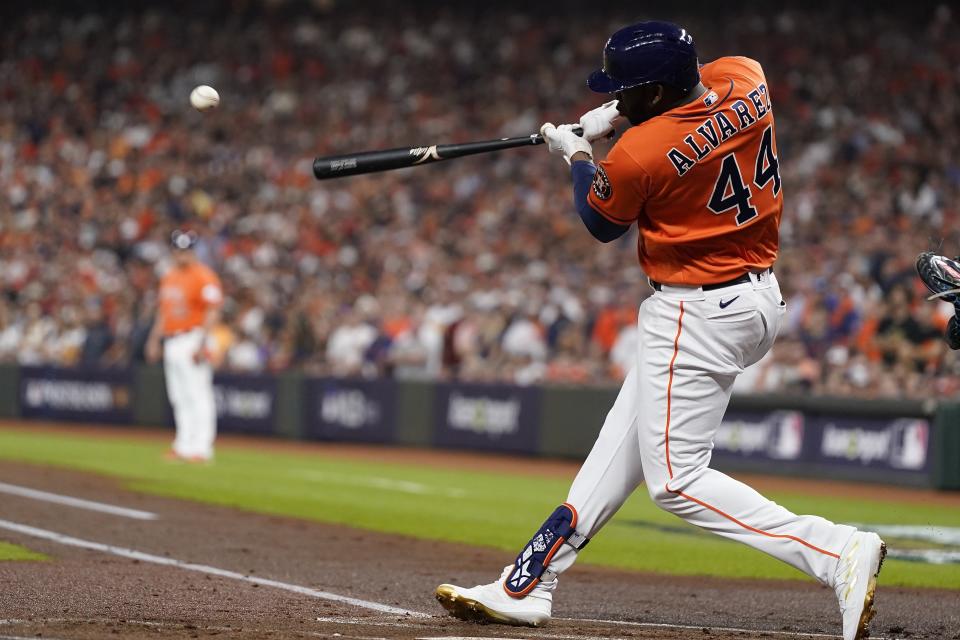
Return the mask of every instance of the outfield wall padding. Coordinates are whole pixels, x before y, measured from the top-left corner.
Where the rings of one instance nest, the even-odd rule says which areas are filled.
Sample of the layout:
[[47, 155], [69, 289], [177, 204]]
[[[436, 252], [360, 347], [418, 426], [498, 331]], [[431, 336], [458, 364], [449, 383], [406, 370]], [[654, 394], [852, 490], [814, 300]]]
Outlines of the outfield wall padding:
[[291, 439], [305, 439], [303, 412], [301, 408], [305, 405], [303, 376], [297, 372], [286, 372], [278, 375], [277, 398], [275, 420], [275, 433], [283, 437]]
[[168, 403], [163, 371], [161, 365], [144, 365], [132, 369], [135, 390], [134, 417], [136, 424], [147, 426], [166, 426], [169, 420], [168, 411]]
[[[501, 384], [321, 378], [291, 372], [278, 375], [218, 373], [215, 379], [219, 432], [273, 435], [287, 438], [445, 448], [582, 459], [588, 454], [619, 391], [609, 387], [524, 387]], [[715, 435], [711, 465], [721, 469], [960, 490], [960, 402], [910, 401], [764, 395], [735, 397]], [[49, 367], [22, 367], [0, 364], [0, 417], [172, 427], [172, 418], [160, 366], [141, 366], [128, 369], [69, 369]]]
[[609, 388], [547, 387], [544, 391], [542, 419], [540, 427], [540, 453], [547, 456], [569, 458], [584, 458], [590, 450], [617, 395], [618, 390]]
[[14, 364], [0, 364], [0, 417], [7, 418], [15, 418], [20, 416], [19, 403], [19, 367]]
[[936, 415], [934, 436], [932, 440], [932, 449], [935, 455], [932, 473], [931, 485], [936, 488], [952, 490], [960, 490], [960, 402], [955, 401], [941, 405]]
[[434, 420], [434, 386], [431, 382], [423, 381], [402, 381], [397, 383], [399, 387], [398, 400], [398, 420], [396, 436], [396, 442], [401, 445], [419, 447], [429, 447], [432, 443], [432, 432]]

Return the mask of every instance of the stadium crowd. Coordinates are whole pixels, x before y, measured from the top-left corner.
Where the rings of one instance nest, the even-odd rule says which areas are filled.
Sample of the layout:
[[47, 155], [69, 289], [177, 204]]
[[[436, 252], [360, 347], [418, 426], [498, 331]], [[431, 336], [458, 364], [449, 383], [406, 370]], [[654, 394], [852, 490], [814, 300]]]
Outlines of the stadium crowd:
[[[199, 254], [222, 275], [226, 295], [222, 324], [213, 335], [219, 367], [251, 372], [300, 368], [310, 373], [588, 384], [619, 380], [633, 358], [637, 306], [651, 291], [635, 260], [636, 232], [610, 245], [598, 245], [582, 227], [572, 208], [569, 180], [563, 164], [540, 148], [505, 152], [430, 167], [319, 183], [311, 175], [311, 159], [318, 154], [528, 134], [544, 121], [569, 122], [602, 100], [584, 87], [608, 33], [638, 17], [617, 8], [574, 17], [568, 9], [518, 10], [503, 3], [315, 3], [293, 10], [286, 3], [182, 3], [134, 11], [115, 3], [101, 13], [68, 14], [6, 8], [0, 55], [0, 361], [119, 367], [141, 359], [155, 309], [156, 279], [168, 261], [168, 237], [175, 227], [200, 233]], [[771, 87], [785, 195], [781, 258], [775, 268], [788, 302], [788, 323], [771, 354], [738, 380], [740, 390], [916, 397], [960, 393], [960, 360], [940, 339], [952, 308], [925, 301], [912, 261], [924, 249], [960, 252], [960, 159], [960, 29], [948, 6], [909, 9], [896, 15], [850, 6], [801, 11], [751, 6], [741, 14], [671, 14], [694, 34], [703, 60], [734, 53], [762, 61]], [[201, 114], [190, 109], [186, 97], [196, 84], [211, 84], [221, 92], [222, 108]]]

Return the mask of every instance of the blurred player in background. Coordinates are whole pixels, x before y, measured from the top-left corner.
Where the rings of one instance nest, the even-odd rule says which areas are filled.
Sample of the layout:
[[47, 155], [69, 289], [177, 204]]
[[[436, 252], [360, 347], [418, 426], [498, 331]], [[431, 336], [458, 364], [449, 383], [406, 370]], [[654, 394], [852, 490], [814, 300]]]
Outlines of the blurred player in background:
[[192, 232], [174, 231], [171, 237], [173, 264], [160, 280], [158, 302], [158, 313], [146, 345], [146, 355], [150, 362], [159, 360], [162, 340], [164, 372], [168, 396], [174, 411], [176, 435], [170, 454], [170, 458], [203, 463], [212, 459], [216, 427], [216, 412], [213, 387], [213, 369], [207, 347], [207, 341], [211, 330], [218, 321], [222, 299], [222, 288], [218, 276], [198, 259], [194, 250], [198, 237]]

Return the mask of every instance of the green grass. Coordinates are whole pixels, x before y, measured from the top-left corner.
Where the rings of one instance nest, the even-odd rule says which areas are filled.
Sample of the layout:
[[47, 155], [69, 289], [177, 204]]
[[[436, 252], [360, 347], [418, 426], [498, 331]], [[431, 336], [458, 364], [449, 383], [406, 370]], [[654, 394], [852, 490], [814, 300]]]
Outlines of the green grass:
[[48, 560], [49, 558], [42, 554], [34, 552], [24, 547], [10, 543], [0, 541], [0, 562], [5, 561], [39, 561]]
[[[10, 429], [0, 431], [0, 457], [96, 472], [123, 479], [126, 485], [137, 491], [424, 538], [488, 546], [504, 550], [504, 565], [566, 494], [570, 480], [427, 467], [420, 465], [343, 460], [318, 454], [231, 448], [219, 450], [214, 466], [172, 465], [161, 460], [162, 445], [124, 436], [121, 432], [110, 438], [62, 435]], [[800, 572], [744, 546], [700, 531], [653, 506], [643, 490], [635, 494], [582, 554], [582, 563], [671, 574], [753, 578], [806, 579]], [[960, 510], [919, 503], [816, 496], [782, 492], [768, 497], [796, 512], [817, 514], [835, 521], [960, 527]], [[883, 577], [884, 585], [960, 588], [960, 565], [930, 565], [887, 559]]]

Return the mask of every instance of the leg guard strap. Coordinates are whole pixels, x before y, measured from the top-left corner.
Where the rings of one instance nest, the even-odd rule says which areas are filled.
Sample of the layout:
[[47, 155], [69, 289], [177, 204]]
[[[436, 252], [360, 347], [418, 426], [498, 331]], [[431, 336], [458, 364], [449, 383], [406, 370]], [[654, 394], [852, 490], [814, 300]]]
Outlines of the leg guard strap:
[[503, 583], [505, 592], [512, 597], [519, 598], [525, 596], [543, 579], [552, 580], [556, 575], [547, 569], [552, 558], [564, 543], [580, 551], [590, 540], [576, 531], [577, 513], [572, 505], [564, 503], [555, 510], [516, 558], [513, 569]]

